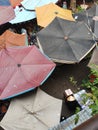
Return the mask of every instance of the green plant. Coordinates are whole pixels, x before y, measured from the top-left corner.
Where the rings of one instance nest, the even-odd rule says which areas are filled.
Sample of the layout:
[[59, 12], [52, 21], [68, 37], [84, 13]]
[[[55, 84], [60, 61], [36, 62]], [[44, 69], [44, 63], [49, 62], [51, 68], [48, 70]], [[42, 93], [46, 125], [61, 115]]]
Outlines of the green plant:
[[77, 12], [81, 12], [85, 10], [80, 6], [77, 6]]
[[77, 124], [79, 119], [79, 114], [77, 113], [81, 110], [80, 109], [79, 107], [76, 107], [75, 113], [76, 115], [74, 120], [75, 122], [75, 124]]
[[89, 105], [89, 109], [90, 107], [92, 111], [92, 115], [94, 115], [98, 113], [98, 71], [94, 70], [96, 69], [91, 69], [90, 73], [87, 78], [82, 81], [82, 87], [83, 87], [88, 90], [87, 94], [85, 96], [88, 101], [89, 98], [92, 102], [93, 100], [93, 103]]
[[72, 85], [75, 86], [77, 85], [77, 81], [75, 80], [73, 76], [68, 78], [70, 79], [69, 80]]

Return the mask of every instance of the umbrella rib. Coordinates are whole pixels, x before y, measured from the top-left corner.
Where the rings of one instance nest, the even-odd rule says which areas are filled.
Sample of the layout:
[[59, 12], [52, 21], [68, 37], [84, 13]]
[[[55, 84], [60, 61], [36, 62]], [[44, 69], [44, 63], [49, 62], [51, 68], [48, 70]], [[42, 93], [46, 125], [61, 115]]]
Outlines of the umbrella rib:
[[[22, 70], [21, 71], [21, 72], [26, 81], [32, 85], [32, 82], [28, 81]], [[38, 85], [38, 82], [34, 80], [32, 81], [36, 82]]]
[[[59, 25], [61, 29], [62, 30], [65, 37], [65, 34], [63, 30], [62, 24], [58, 21], [59, 22]], [[70, 33], [69, 34], [74, 32], [74, 29], [73, 30], [70, 30]], [[75, 55], [70, 45], [68, 44], [70, 46], [70, 49], [71, 49], [75, 57]], [[75, 28], [74, 24], [73, 24], [73, 28]], [[75, 23], [74, 21], [73, 23]], [[77, 30], [75, 29], [75, 30]]]
[[47, 127], [50, 127], [44, 123], [44, 122], [34, 115], [35, 114], [37, 113], [35, 112], [33, 112], [29, 110], [25, 107], [23, 106], [24, 109], [27, 110], [29, 114], [33, 114], [34, 117]]

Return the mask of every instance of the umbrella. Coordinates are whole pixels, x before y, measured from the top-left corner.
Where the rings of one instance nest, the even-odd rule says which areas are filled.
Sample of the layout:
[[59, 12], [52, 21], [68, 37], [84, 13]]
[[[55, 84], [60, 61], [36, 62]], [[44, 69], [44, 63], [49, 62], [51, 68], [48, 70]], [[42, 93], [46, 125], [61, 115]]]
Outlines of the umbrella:
[[53, 61], [61, 63], [77, 63], [81, 61], [95, 46], [95, 40], [94, 42], [92, 33], [87, 26], [87, 25], [82, 22], [78, 22], [66, 20], [56, 17], [48, 26], [37, 33], [38, 44], [41, 50], [53, 60]]
[[6, 6], [10, 5], [10, 1], [8, 0], [0, 0], [0, 6]]
[[23, 22], [28, 21], [35, 18], [36, 16], [35, 12], [34, 11], [30, 11], [26, 10], [22, 7], [16, 6], [16, 8], [14, 9], [16, 17], [12, 20], [8, 22], [12, 23], [10, 24], [15, 24]]
[[7, 30], [1, 35], [0, 36], [0, 47], [3, 48], [6, 46], [6, 47], [11, 46], [21, 46], [25, 45], [26, 40], [25, 42], [26, 38], [26, 34], [21, 34], [15, 33], [9, 30]]
[[72, 12], [70, 10], [64, 9], [60, 7], [53, 3], [49, 3], [49, 4], [39, 7], [35, 8], [37, 17], [37, 21], [38, 25], [43, 26], [41, 27], [45, 27], [50, 23], [51, 23], [54, 18], [57, 17], [58, 17], [69, 20], [74, 21], [74, 20], [72, 16]]
[[60, 116], [62, 103], [62, 100], [54, 98], [55, 97], [50, 96], [40, 89], [38, 89], [37, 93], [28, 93], [28, 95], [25, 95], [21, 97], [13, 99], [12, 100], [9, 107], [7, 112], [3, 119], [2, 120], [0, 124], [5, 130], [39, 130], [48, 130], [48, 128], [53, 127], [53, 126], [58, 124], [60, 120]]
[[98, 58], [97, 60], [98, 54], [98, 47], [95, 47], [97, 48], [93, 48], [95, 49], [93, 50], [91, 58], [88, 64], [89, 67], [98, 71]]
[[94, 33], [94, 22], [93, 17], [94, 17], [96, 13], [96, 9], [97, 5], [93, 5], [92, 7], [81, 12], [73, 14], [73, 18], [74, 17], [76, 21], [84, 21], [92, 30]]
[[42, 84], [48, 77], [52, 72], [54, 69], [55, 65], [52, 61], [48, 59], [48, 57], [43, 55], [36, 46], [32, 45], [34, 46], [27, 46], [15, 47], [11, 47], [4, 49], [3, 48], [0, 52], [0, 74], [1, 72], [0, 81], [0, 99], [6, 99], [26, 92], [32, 90]]
[[4, 24], [8, 22], [13, 19], [14, 19], [15, 15], [15, 13], [13, 7], [11, 5], [5, 6], [0, 5], [0, 25]]
[[23, 0], [21, 3], [24, 8], [29, 10], [33, 10], [37, 7], [38, 7], [48, 4], [52, 2], [53, 3], [55, 3], [59, 0], [36, 0], [38, 1], [32, 0]]
[[22, 4], [20, 3], [24, 0], [9, 0], [12, 6], [15, 7]]
[[98, 39], [98, 5], [96, 5], [96, 10], [95, 17], [97, 17], [97, 19], [94, 19], [95, 22], [94, 31], [95, 34], [97, 39]]

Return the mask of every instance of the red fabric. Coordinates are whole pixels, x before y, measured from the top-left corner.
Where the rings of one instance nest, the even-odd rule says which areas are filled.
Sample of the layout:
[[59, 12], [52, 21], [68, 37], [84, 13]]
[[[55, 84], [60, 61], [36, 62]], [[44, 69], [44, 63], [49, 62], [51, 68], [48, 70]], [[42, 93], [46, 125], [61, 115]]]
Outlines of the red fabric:
[[[14, 96], [16, 94], [20, 94], [18, 93], [24, 92], [29, 89], [32, 88], [34, 88], [40, 85], [45, 79], [51, 71], [55, 66], [55, 64], [43, 55], [36, 46], [32, 45], [34, 46], [24, 47], [19, 47], [15, 48], [11, 47], [6, 49], [2, 49], [0, 52], [0, 99], [6, 98], [10, 96]], [[21, 67], [18, 67], [19, 66]]]
[[1, 25], [8, 22], [13, 19], [14, 19], [15, 15], [15, 14], [14, 10], [12, 6], [0, 6], [0, 25]]

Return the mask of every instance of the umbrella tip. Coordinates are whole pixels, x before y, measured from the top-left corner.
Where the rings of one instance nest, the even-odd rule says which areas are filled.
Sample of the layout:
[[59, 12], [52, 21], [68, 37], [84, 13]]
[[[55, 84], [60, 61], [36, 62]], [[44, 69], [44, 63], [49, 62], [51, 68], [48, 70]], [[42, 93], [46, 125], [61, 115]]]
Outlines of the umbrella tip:
[[66, 40], [69, 38], [66, 36], [63, 38]]
[[21, 67], [21, 64], [17, 64], [18, 67]]

